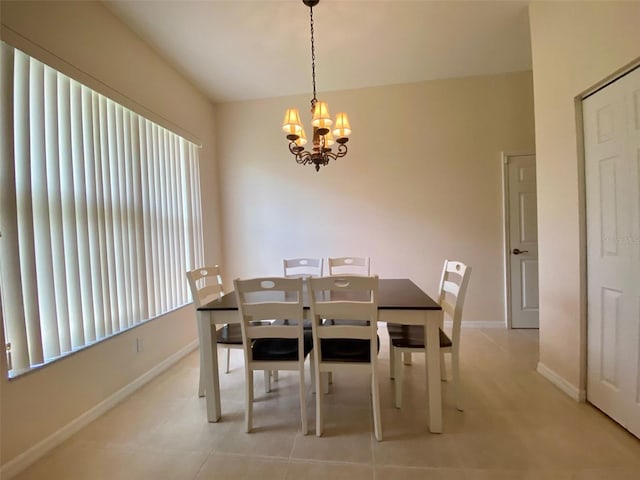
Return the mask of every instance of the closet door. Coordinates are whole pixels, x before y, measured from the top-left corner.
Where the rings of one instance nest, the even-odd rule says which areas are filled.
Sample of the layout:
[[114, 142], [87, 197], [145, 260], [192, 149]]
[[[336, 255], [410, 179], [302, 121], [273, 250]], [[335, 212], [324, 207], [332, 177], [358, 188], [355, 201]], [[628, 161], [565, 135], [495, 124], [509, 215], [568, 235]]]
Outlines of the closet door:
[[583, 101], [583, 114], [585, 141], [586, 214], [587, 226], [588, 344], [588, 370], [587, 399], [638, 437], [640, 437], [640, 69], [636, 69]]

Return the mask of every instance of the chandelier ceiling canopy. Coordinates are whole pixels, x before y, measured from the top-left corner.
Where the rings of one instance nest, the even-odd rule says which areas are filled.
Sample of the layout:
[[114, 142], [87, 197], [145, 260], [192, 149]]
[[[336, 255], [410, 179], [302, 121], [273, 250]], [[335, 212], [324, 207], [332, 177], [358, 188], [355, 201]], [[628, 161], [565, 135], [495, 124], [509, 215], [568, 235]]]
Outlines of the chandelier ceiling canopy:
[[[310, 23], [313, 96], [311, 100], [312, 126], [313, 130], [312, 143], [312, 148], [308, 151], [304, 149], [307, 139], [297, 108], [291, 108], [287, 109], [282, 127], [289, 142], [289, 150], [295, 157], [297, 163], [303, 165], [312, 164], [318, 172], [321, 166], [326, 166], [331, 159], [335, 160], [346, 155], [348, 138], [351, 133], [351, 127], [346, 113], [342, 112], [337, 114], [333, 122], [330, 116], [328, 104], [317, 99], [316, 90], [315, 57], [313, 7], [318, 4], [320, 0], [301, 0], [310, 10]], [[333, 147], [337, 142], [337, 151], [333, 152]]]

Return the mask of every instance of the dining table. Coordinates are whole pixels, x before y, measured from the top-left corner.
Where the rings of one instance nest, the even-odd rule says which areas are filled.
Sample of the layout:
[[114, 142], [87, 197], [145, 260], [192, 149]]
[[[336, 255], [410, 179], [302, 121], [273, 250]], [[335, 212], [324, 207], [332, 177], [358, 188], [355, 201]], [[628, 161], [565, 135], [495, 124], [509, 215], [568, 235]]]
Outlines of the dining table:
[[[421, 325], [425, 326], [426, 366], [425, 370], [427, 391], [426, 404], [429, 432], [442, 433], [442, 399], [440, 379], [440, 356], [439, 330], [443, 321], [442, 307], [410, 279], [396, 279], [380, 278], [378, 288], [378, 321], [383, 322], [410, 325]], [[218, 422], [221, 418], [221, 402], [217, 348], [216, 343], [216, 325], [240, 323], [240, 317], [235, 292], [229, 292], [220, 298], [197, 308], [197, 317], [202, 363], [201, 368], [205, 369], [205, 391], [207, 418], [209, 422]], [[309, 300], [305, 290], [303, 297], [305, 317], [310, 314]]]

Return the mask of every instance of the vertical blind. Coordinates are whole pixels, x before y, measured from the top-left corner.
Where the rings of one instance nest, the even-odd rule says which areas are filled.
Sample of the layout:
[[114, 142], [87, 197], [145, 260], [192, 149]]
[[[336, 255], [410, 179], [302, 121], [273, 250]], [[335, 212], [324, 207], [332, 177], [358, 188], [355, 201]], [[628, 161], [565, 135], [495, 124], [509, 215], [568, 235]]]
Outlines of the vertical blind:
[[12, 377], [39, 364], [45, 363], [186, 304], [190, 299], [184, 273], [203, 264], [203, 235], [197, 146], [14, 48], [2, 42], [0, 73], [1, 100], [0, 109], [0, 281], [5, 333], [11, 373]]

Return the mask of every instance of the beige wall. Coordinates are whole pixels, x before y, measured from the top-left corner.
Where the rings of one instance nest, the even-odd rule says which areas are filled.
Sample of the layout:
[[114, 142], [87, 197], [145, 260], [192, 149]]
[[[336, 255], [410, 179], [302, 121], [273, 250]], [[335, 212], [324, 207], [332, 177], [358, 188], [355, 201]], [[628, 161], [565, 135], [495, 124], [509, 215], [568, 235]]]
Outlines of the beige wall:
[[465, 320], [504, 322], [501, 167], [501, 152], [534, 151], [532, 80], [531, 72], [504, 75], [477, 77], [338, 92], [318, 96], [328, 101], [332, 112], [348, 111], [353, 129], [348, 155], [315, 173], [313, 167], [296, 165], [280, 127], [287, 106], [297, 106], [308, 124], [309, 96], [303, 96], [224, 104], [217, 107], [218, 149], [222, 180], [223, 239], [226, 273], [232, 277], [281, 273], [283, 257], [307, 256], [370, 255], [373, 272], [385, 277], [410, 277], [429, 292], [436, 293], [443, 259], [456, 258], [474, 267], [465, 308]]
[[584, 395], [586, 367], [585, 355], [586, 327], [584, 298], [584, 254], [582, 242], [582, 201], [583, 183], [581, 176], [582, 161], [579, 154], [574, 98], [636, 58], [640, 55], [640, 4], [636, 2], [533, 2], [530, 6], [530, 21], [532, 40], [537, 155], [540, 287], [540, 367], [562, 384], [569, 393], [577, 397]]
[[[210, 102], [179, 74], [146, 46], [99, 3], [85, 2], [4, 2], [0, 3], [3, 27], [2, 37], [18, 42], [29, 53], [57, 61], [56, 66], [93, 81], [92, 86], [108, 94], [112, 92], [117, 99], [128, 98], [134, 107], [149, 110], [169, 127], [187, 132], [203, 144], [200, 152], [205, 212], [205, 233], [206, 257], [208, 261], [220, 261], [217, 180], [214, 141], [214, 110]], [[3, 465], [39, 442], [197, 339], [193, 307], [186, 307], [36, 371], [10, 381], [1, 375], [1, 461]], [[144, 351], [136, 354], [135, 337], [144, 338]], [[192, 385], [195, 396], [197, 385]]]

